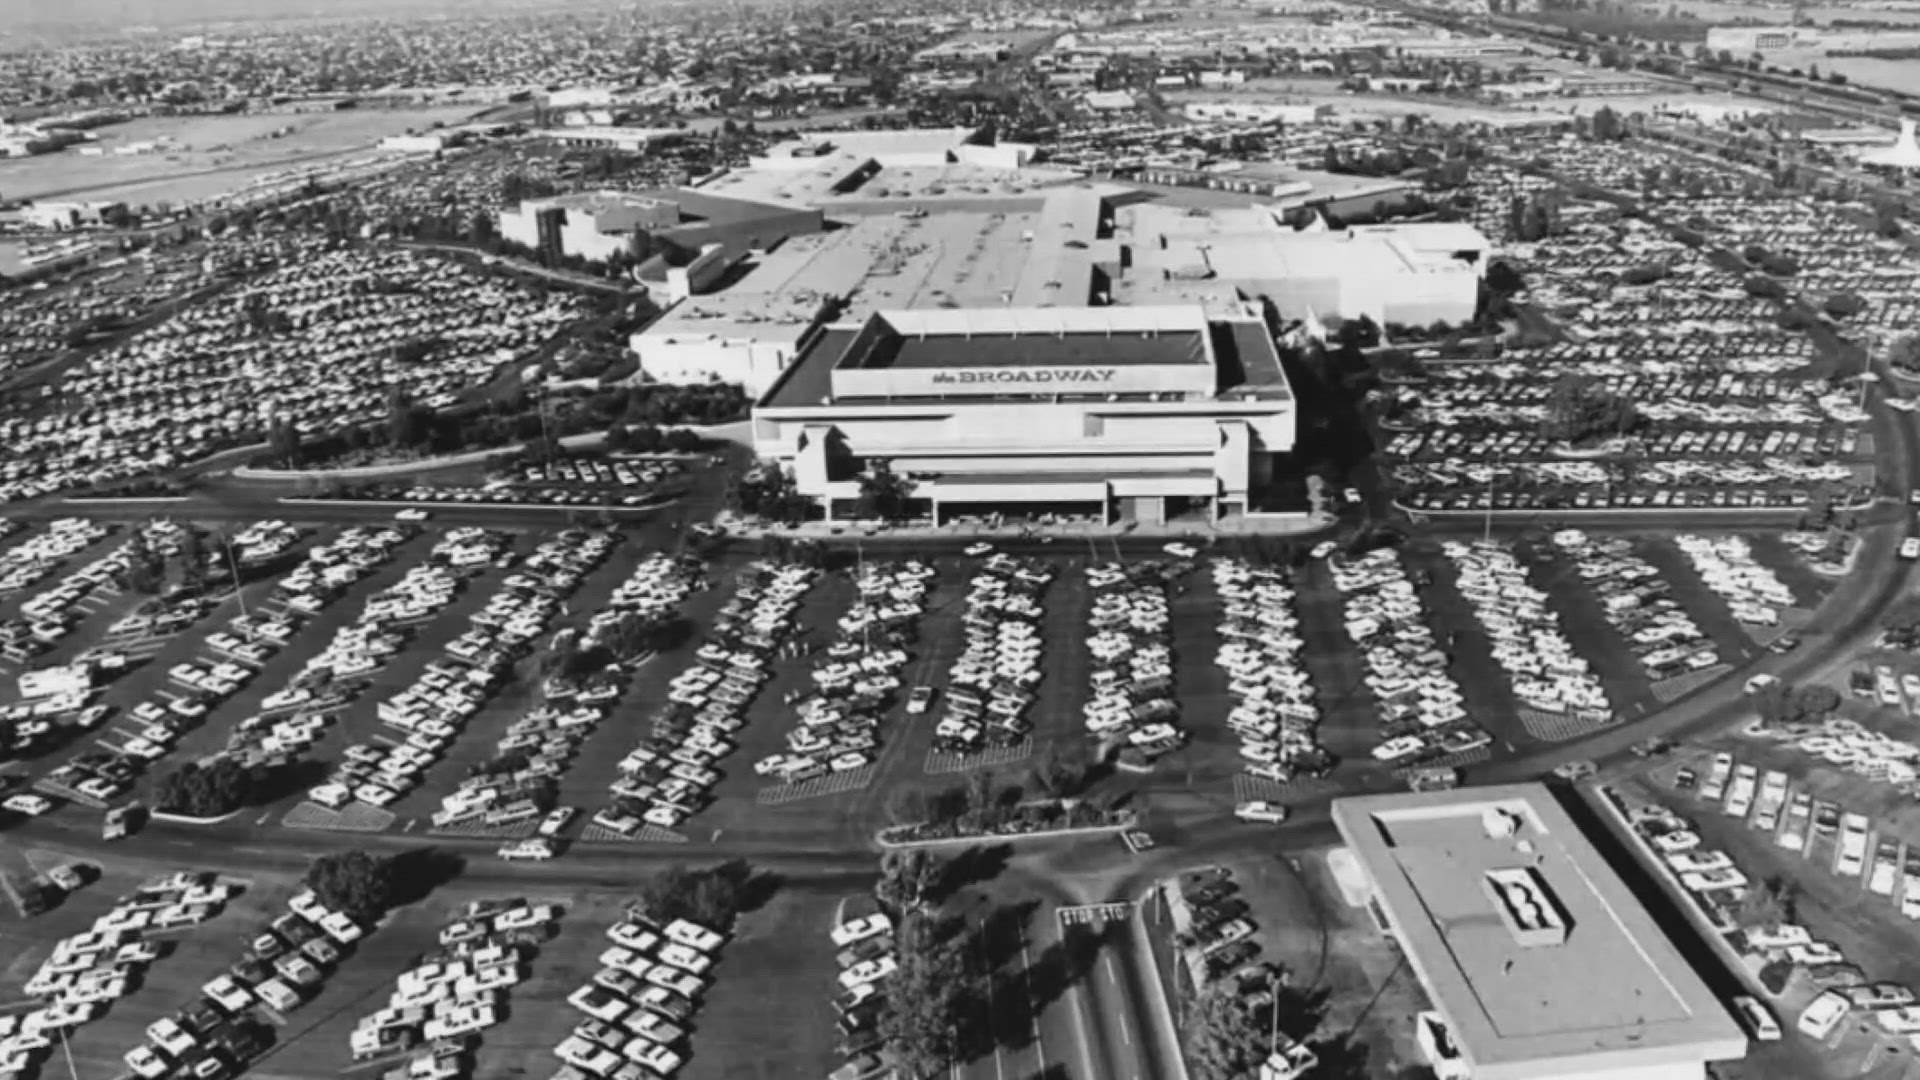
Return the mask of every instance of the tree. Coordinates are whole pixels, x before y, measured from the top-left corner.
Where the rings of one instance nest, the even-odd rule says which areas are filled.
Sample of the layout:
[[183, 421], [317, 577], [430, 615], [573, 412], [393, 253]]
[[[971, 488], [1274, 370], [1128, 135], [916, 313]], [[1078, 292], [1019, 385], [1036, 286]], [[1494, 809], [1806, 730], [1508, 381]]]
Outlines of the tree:
[[384, 913], [394, 900], [396, 880], [392, 859], [356, 850], [318, 857], [311, 863], [304, 880], [322, 904], [333, 910], [363, 922], [371, 922]]
[[1778, 874], [1762, 880], [1749, 890], [1741, 904], [1741, 923], [1747, 926], [1770, 928], [1797, 922], [1797, 887], [1790, 881]]
[[925, 1080], [943, 1074], [959, 1054], [959, 1020], [982, 996], [976, 992], [980, 977], [967, 962], [967, 954], [956, 936], [943, 934], [938, 927], [920, 915], [903, 916], [896, 930], [898, 970], [885, 982], [883, 1008], [877, 1025], [880, 1036], [888, 1044], [904, 1077]]
[[1909, 334], [1893, 342], [1888, 348], [1888, 361], [1892, 366], [1909, 370], [1920, 370], [1920, 334]]
[[1549, 392], [1546, 416], [1541, 425], [1541, 434], [1552, 441], [1577, 446], [1581, 446], [1632, 433], [1643, 421], [1631, 400], [1608, 389], [1591, 375], [1569, 373], [1556, 380]]
[[254, 791], [254, 775], [236, 759], [221, 755], [203, 767], [197, 763], [188, 763], [161, 778], [156, 790], [155, 803], [160, 810], [199, 818], [213, 818], [238, 810], [246, 806]]
[[929, 907], [945, 870], [944, 864], [935, 856], [923, 848], [888, 851], [882, 858], [881, 875], [875, 890], [879, 902], [891, 911], [902, 914], [924, 910]]
[[1515, 270], [1511, 264], [1503, 260], [1496, 260], [1489, 265], [1486, 275], [1486, 284], [1490, 292], [1497, 297], [1509, 298], [1526, 290], [1526, 282], [1519, 272]]
[[1609, 106], [1603, 106], [1591, 116], [1590, 127], [1592, 138], [1596, 141], [1614, 141], [1624, 138], [1626, 133], [1624, 125], [1618, 114]]
[[1076, 797], [1085, 789], [1090, 765], [1084, 743], [1077, 740], [1064, 745], [1054, 742], [1047, 744], [1036, 763], [1030, 769], [1029, 776], [1034, 788], [1049, 798], [1068, 799]]
[[1187, 1061], [1195, 1080], [1240, 1080], [1257, 1074], [1268, 1053], [1268, 1031], [1257, 1011], [1246, 1007], [1238, 988], [1228, 980], [1217, 979], [1200, 988], [1188, 1001], [1182, 1020], [1182, 1029], [1188, 1040]]
[[1845, 319], [1859, 314], [1866, 309], [1866, 301], [1856, 293], [1849, 291], [1841, 291], [1828, 296], [1824, 302], [1823, 309], [1829, 317], [1836, 319]]
[[915, 483], [910, 479], [894, 472], [889, 461], [875, 458], [859, 476], [859, 492], [856, 515], [861, 518], [898, 521], [909, 516]]
[[270, 455], [275, 463], [289, 470], [297, 469], [298, 465], [301, 442], [297, 428], [284, 417], [276, 417], [269, 428]]

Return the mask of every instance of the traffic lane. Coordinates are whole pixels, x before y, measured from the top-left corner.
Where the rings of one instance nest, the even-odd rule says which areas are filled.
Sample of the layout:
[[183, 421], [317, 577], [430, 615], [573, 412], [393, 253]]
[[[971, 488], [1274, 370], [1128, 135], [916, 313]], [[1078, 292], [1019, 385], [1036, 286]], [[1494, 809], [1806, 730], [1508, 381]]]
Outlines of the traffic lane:
[[1033, 900], [982, 908], [968, 918], [972, 956], [984, 972], [984, 987], [962, 1037], [964, 1061], [951, 1067], [952, 1080], [1060, 1080], [1084, 1073], [1070, 1062], [1077, 1038], [1070, 1004], [1065, 996], [1073, 966], [1059, 935], [1048, 928], [1057, 925], [1054, 904]]
[[1122, 967], [1126, 922], [1116, 920], [1094, 925], [1064, 927], [1062, 932], [1067, 954], [1082, 971], [1070, 994], [1074, 1001], [1087, 1074], [1105, 1080], [1156, 1080], [1137, 1025], [1135, 1005]]

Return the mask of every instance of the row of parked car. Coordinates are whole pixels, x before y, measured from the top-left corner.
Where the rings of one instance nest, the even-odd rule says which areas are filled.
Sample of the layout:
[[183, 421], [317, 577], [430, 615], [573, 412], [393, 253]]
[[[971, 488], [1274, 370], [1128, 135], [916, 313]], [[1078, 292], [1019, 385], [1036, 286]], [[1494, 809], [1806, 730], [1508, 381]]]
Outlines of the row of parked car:
[[[559, 779], [587, 738], [618, 704], [632, 674], [626, 658], [607, 653], [611, 660], [604, 668], [583, 674], [560, 670], [543, 682], [543, 704], [509, 724], [492, 760], [474, 768], [456, 790], [445, 797], [433, 820], [438, 828], [473, 819], [497, 828], [529, 820], [558, 801]], [[592, 655], [603, 648], [602, 636], [615, 633], [623, 620], [649, 620], [671, 616], [678, 602], [704, 584], [703, 566], [656, 552], [643, 560], [615, 592], [615, 604], [594, 613], [584, 634], [565, 643], [573, 656]], [[504, 845], [498, 853], [504, 859], [546, 859], [557, 853], [557, 838], [577, 813], [571, 807], [555, 807], [537, 827], [538, 837]]]
[[[1870, 781], [1892, 785], [1912, 796], [1920, 786], [1920, 745], [1866, 728], [1857, 722], [1843, 717], [1830, 716], [1814, 724], [1759, 725], [1754, 732], [1755, 737], [1776, 740]], [[1909, 673], [1900, 682], [1920, 689], [1920, 677]]]
[[[234, 637], [276, 617], [259, 612], [237, 616], [228, 626], [234, 632], [212, 631], [201, 640], [203, 651], [190, 660], [176, 664], [168, 671], [168, 686], [126, 711], [123, 724], [98, 740], [94, 748], [81, 751], [37, 781], [41, 790], [102, 805], [126, 794], [140, 775], [169, 754], [187, 733], [203, 724], [212, 711], [244, 689], [258, 674], [262, 664], [278, 649], [278, 641], [244, 642]], [[181, 594], [163, 599], [160, 611], [136, 611], [146, 634], [161, 633], [160, 626], [191, 625], [216, 606], [213, 598], [202, 594]], [[300, 618], [291, 614], [275, 625], [285, 625]]]
[[472, 900], [460, 916], [442, 927], [438, 935], [439, 949], [420, 957], [396, 976], [395, 987], [381, 1008], [362, 1015], [349, 1035], [350, 1048], [357, 1059], [404, 1051], [410, 1056], [391, 1071], [395, 1080], [457, 1080], [467, 1074], [465, 1058], [483, 1032], [503, 1020], [509, 991], [523, 980], [523, 964], [550, 935], [562, 912], [553, 905], [510, 900]]
[[836, 624], [837, 639], [819, 655], [811, 676], [814, 686], [785, 703], [794, 709], [797, 725], [787, 733], [787, 750], [756, 762], [756, 773], [789, 783], [870, 766], [879, 750], [880, 722], [902, 688], [901, 674], [907, 665], [937, 572], [922, 560], [862, 563], [855, 573], [856, 600]]
[[1188, 736], [1180, 726], [1174, 679], [1173, 641], [1168, 590], [1193, 569], [1191, 561], [1090, 564], [1086, 571], [1092, 595], [1088, 619], [1088, 648], [1094, 664], [1089, 676], [1091, 692], [1082, 710], [1087, 729], [1104, 744], [1122, 746], [1122, 756], [1147, 765], [1182, 745]]
[[1334, 761], [1316, 737], [1321, 716], [1316, 687], [1304, 660], [1296, 593], [1284, 571], [1252, 566], [1240, 559], [1216, 558], [1211, 569], [1214, 586], [1224, 602], [1216, 663], [1227, 673], [1234, 704], [1227, 723], [1239, 741], [1243, 769], [1251, 776], [1286, 784], [1298, 775], [1317, 776], [1330, 770]]
[[772, 661], [793, 632], [800, 605], [817, 577], [817, 570], [798, 564], [759, 560], [742, 570], [733, 596], [721, 610], [696, 653], [696, 663], [669, 682], [668, 705], [654, 720], [651, 736], [620, 761], [621, 777], [611, 785], [611, 803], [594, 817], [595, 823], [629, 837], [645, 825], [672, 830], [710, 802], [712, 790], [721, 777], [715, 765], [737, 748], [733, 735], [745, 725], [749, 706], [770, 677]]
[[660, 920], [638, 903], [629, 906], [625, 918], [607, 930], [610, 946], [599, 956], [600, 970], [567, 998], [570, 1004], [585, 1016], [554, 1052], [564, 1065], [552, 1080], [666, 1080], [686, 1062], [688, 1029], [703, 1001], [726, 938], [725, 933], [684, 918]]
[[[350, 947], [366, 932], [357, 921], [327, 908], [308, 890], [291, 897], [288, 910], [250, 938], [244, 958], [203, 986], [199, 994], [177, 1012], [148, 1024], [145, 1042], [125, 1053], [127, 1067], [144, 1080], [166, 1080], [188, 1077], [211, 1080], [237, 1075], [272, 1042], [271, 1028], [260, 1020], [276, 1021], [297, 1008], [322, 984]], [[197, 896], [225, 896], [237, 891], [196, 872], [184, 872], [150, 885], [135, 896], [149, 903], [184, 902]]]
[[[0, 1017], [0, 1075], [30, 1075], [76, 1027], [102, 1016], [110, 1005], [133, 990], [148, 965], [159, 959], [169, 945], [157, 936], [164, 931], [194, 926], [217, 913], [233, 890], [225, 885], [163, 890], [158, 882], [121, 899], [86, 930], [60, 939], [22, 987], [25, 997], [38, 1000], [33, 1009]], [[94, 866], [68, 862], [47, 873], [50, 886], [72, 893], [100, 875]]]
[[1610, 704], [1601, 679], [1575, 650], [1545, 592], [1534, 585], [1508, 542], [1487, 539], [1466, 543], [1448, 539], [1442, 549], [1455, 566], [1459, 591], [1468, 600], [1488, 638], [1492, 657], [1507, 672], [1516, 698], [1524, 705], [1549, 713], [1571, 713], [1611, 719]]
[[1736, 535], [1707, 536], [1682, 534], [1674, 537], [1674, 543], [1689, 559], [1708, 587], [1726, 601], [1733, 616], [1744, 625], [1777, 626], [1782, 610], [1793, 606], [1794, 596], [1773, 570], [1755, 560], [1750, 540]]
[[[1023, 559], [982, 550], [985, 560], [971, 578], [963, 602], [964, 647], [947, 673], [942, 713], [935, 726], [933, 748], [948, 753], [970, 753], [997, 746], [1013, 746], [1028, 738], [1033, 727], [1029, 712], [1037, 687], [1045, 676], [1041, 665], [1044, 643], [1040, 628], [1044, 613], [1044, 594], [1056, 571], [1045, 561]], [[925, 704], [909, 701], [910, 712]]]
[[[334, 247], [315, 239], [281, 251], [272, 267], [235, 288], [174, 312], [169, 317], [93, 354], [60, 375], [55, 396], [35, 399], [34, 409], [0, 412], [0, 442], [14, 451], [0, 468], [0, 502], [146, 475], [259, 439], [262, 415], [285, 417], [304, 437], [332, 436], [349, 426], [376, 423], [386, 414], [390, 389], [430, 408], [451, 406], [462, 391], [485, 384], [499, 368], [525, 360], [585, 310], [581, 298], [558, 294], [541, 299], [502, 279], [478, 274], [454, 261], [396, 248]], [[263, 350], [258, 335], [262, 318], [274, 322], [273, 349]], [[392, 364], [389, 356], [401, 346], [421, 354], [406, 364]]]
[[[110, 526], [84, 518], [62, 518], [50, 522], [43, 530], [0, 551], [0, 595], [9, 595], [35, 584], [50, 575], [67, 560], [109, 535]], [[5, 532], [0, 537], [9, 537], [23, 529], [19, 522], [7, 519]]]
[[[1724, 851], [1706, 848], [1689, 821], [1666, 807], [1650, 803], [1629, 808], [1628, 819], [1670, 874], [1733, 948], [1767, 966], [1787, 965], [1804, 973], [1821, 992], [1800, 1012], [1795, 1027], [1811, 1038], [1824, 1041], [1849, 1014], [1862, 1010], [1882, 1033], [1911, 1040], [1920, 1037], [1920, 1012], [1911, 989], [1897, 983], [1872, 981], [1833, 944], [1816, 938], [1806, 927], [1784, 920], [1761, 922], [1746, 916], [1743, 907], [1749, 881]], [[1782, 1038], [1782, 1030], [1772, 1011], [1754, 997], [1742, 995], [1733, 1000], [1734, 1011], [1754, 1039], [1769, 1041]], [[1827, 834], [1838, 833], [1842, 859], [1850, 851], [1864, 851], [1868, 824], [1862, 816], [1836, 814], [1823, 825]], [[1762, 801], [1773, 810], [1750, 819], [1757, 828], [1772, 829], [1788, 786], [1785, 773], [1769, 773], [1764, 788], [1777, 794]], [[1741, 778], [1728, 792], [1727, 811], [1753, 809], [1753, 765], [1735, 767]], [[1793, 834], [1802, 845], [1812, 842], [1804, 826], [1777, 839]], [[1824, 817], [1801, 809], [1801, 814], [1820, 831]], [[1896, 861], [1885, 873], [1888, 891], [1894, 886]], [[1920, 865], [1909, 869], [1910, 880], [1920, 884]], [[1861, 867], [1856, 855], [1851, 870], [1857, 875]], [[1716, 761], [1716, 774], [1731, 761]]]
[[[442, 758], [467, 722], [477, 715], [509, 674], [514, 661], [528, 652], [584, 576], [607, 557], [617, 541], [613, 533], [564, 533], [540, 544], [489, 598], [484, 608], [470, 616], [468, 630], [446, 646], [447, 659], [428, 666], [410, 687], [376, 706], [381, 723], [400, 732], [404, 741], [389, 747], [368, 743], [350, 748], [334, 776], [308, 793], [310, 801], [335, 809], [353, 800], [379, 809], [391, 805], [422, 782], [428, 770]], [[510, 537], [476, 533], [474, 541], [486, 540], [493, 559], [510, 548]]]
[[829, 929], [829, 938], [836, 950], [837, 990], [833, 1000], [836, 1012], [837, 1054], [845, 1060], [828, 1080], [856, 1080], [878, 1072], [882, 1066], [883, 1041], [880, 1032], [880, 1012], [886, 1007], [883, 990], [888, 980], [898, 971], [899, 960], [892, 919], [883, 911], [872, 911], [862, 915], [846, 915]]
[[[164, 522], [148, 522], [108, 553], [69, 573], [57, 583], [22, 602], [17, 616], [0, 623], [0, 652], [18, 663], [52, 648], [83, 622], [81, 603], [102, 590], [119, 588], [115, 581], [131, 567], [140, 543], [159, 549], [178, 527]], [[186, 625], [173, 620], [153, 619], [149, 625], [162, 635]]]
[[1471, 752], [1490, 745], [1491, 737], [1468, 717], [1460, 688], [1448, 670], [1450, 658], [1436, 640], [1415, 587], [1397, 551], [1381, 547], [1356, 557], [1330, 559], [1328, 565], [1345, 607], [1345, 630], [1365, 659], [1367, 670], [1364, 680], [1376, 702], [1383, 741], [1370, 752], [1374, 760], [1398, 766], [1414, 766], [1435, 758]]
[[[389, 562], [411, 533], [391, 527], [354, 526], [329, 541], [310, 548], [304, 560], [277, 583], [273, 600], [286, 620], [301, 621], [317, 616], [353, 586]], [[291, 762], [311, 747], [334, 717], [311, 698], [303, 705], [288, 709], [276, 707], [243, 719], [230, 728], [225, 751], [249, 766]], [[340, 656], [337, 645], [354, 637], [353, 631], [364, 624], [357, 622], [342, 628], [320, 656], [309, 660], [287, 685], [268, 698], [279, 705], [289, 693], [312, 693], [304, 688], [323, 667], [334, 691], [341, 685], [332, 683]], [[248, 662], [260, 663], [280, 648], [270, 637], [221, 633], [208, 636], [208, 647]]]
[[1672, 586], [1660, 572], [1636, 552], [1633, 541], [1625, 537], [1596, 537], [1572, 528], [1554, 533], [1551, 540], [1558, 552], [1573, 563], [1575, 570], [1595, 596], [1606, 620], [1623, 638], [1650, 679], [1657, 680], [1711, 667], [1720, 661], [1716, 646], [1673, 595]]

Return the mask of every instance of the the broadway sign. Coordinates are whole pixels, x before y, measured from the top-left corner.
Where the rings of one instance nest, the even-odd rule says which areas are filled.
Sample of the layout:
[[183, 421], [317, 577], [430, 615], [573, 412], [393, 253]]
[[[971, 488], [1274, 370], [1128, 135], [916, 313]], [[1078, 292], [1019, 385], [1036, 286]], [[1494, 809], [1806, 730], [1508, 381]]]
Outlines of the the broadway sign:
[[1006, 368], [953, 370], [932, 373], [932, 382], [936, 385], [979, 386], [1004, 385], [1107, 384], [1113, 381], [1117, 373], [1117, 368]]

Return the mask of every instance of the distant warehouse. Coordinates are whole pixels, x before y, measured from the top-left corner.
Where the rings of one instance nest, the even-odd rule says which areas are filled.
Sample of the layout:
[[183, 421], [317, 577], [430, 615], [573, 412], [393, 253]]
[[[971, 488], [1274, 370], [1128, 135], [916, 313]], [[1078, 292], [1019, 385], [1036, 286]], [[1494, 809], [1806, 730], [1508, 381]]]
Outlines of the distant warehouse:
[[937, 522], [957, 512], [981, 513], [1017, 505], [1150, 522], [1202, 508], [1217, 517], [1246, 510], [1249, 491], [1267, 481], [1274, 455], [1291, 450], [1295, 439], [1295, 406], [1274, 343], [1256, 305], [1165, 306], [880, 310], [858, 322], [829, 325], [803, 341], [795, 358], [755, 408], [755, 450], [792, 468], [799, 491], [819, 500], [829, 516], [852, 511], [862, 462], [884, 458], [896, 472], [924, 476], [916, 490]]
[[1420, 1018], [1419, 1040], [1439, 1076], [1451, 1080], [1699, 1080], [1709, 1062], [1739, 1059], [1746, 1054], [1747, 1040], [1721, 1003], [1680, 956], [1643, 906], [1541, 784], [1516, 784], [1436, 792], [1345, 798], [1332, 803], [1333, 820], [1367, 878], [1372, 908], [1398, 941], [1436, 1009]]

